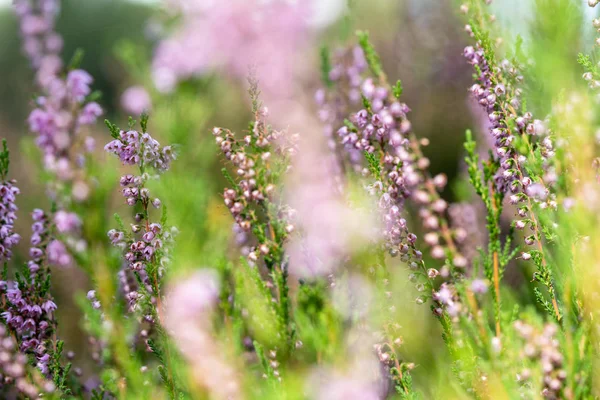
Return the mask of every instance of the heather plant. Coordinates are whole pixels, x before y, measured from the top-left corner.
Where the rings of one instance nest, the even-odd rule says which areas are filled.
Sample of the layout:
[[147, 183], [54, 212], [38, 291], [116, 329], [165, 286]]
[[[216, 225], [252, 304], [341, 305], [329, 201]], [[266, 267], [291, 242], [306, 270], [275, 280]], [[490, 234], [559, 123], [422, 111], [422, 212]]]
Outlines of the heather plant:
[[[439, 170], [431, 143], [441, 138], [426, 132], [417, 110], [425, 106], [414, 93], [420, 90], [385, 52], [386, 37], [374, 27], [363, 29], [358, 2], [350, 1], [338, 26], [326, 33], [317, 31], [311, 18], [317, 3], [168, 1], [162, 29], [149, 29], [150, 52], [140, 43], [119, 42], [114, 60], [126, 72], [120, 103], [127, 116], [110, 109], [103, 128], [95, 124], [104, 111], [92, 76], [80, 68], [83, 52], [78, 51], [67, 64], [61, 58], [63, 43], [57, 24], [61, 2], [54, 0], [17, 0], [14, 5], [23, 52], [33, 70], [33, 102], [26, 122], [35, 139], [24, 137], [21, 153], [4, 141], [0, 157], [0, 393], [3, 398], [134, 399], [450, 399], [457, 398], [598, 399], [598, 228], [597, 90], [600, 78], [596, 52], [576, 54], [589, 33], [577, 25], [586, 18], [579, 0], [533, 0], [533, 19], [516, 35], [494, 13], [503, 8], [489, 0], [458, 1], [450, 23], [464, 25], [463, 50], [452, 57], [453, 68], [467, 70], [463, 91], [476, 117], [459, 139], [463, 144], [456, 169]], [[18, 173], [22, 153], [30, 157], [35, 184], [44, 188], [48, 198], [33, 197]], [[34, 202], [29, 243], [22, 239], [22, 214]], [[77, 320], [86, 345], [76, 348], [68, 321]], [[311, 51], [320, 68], [311, 60], [298, 66], [303, 51]], [[78, 307], [76, 312], [59, 289], [65, 286]]]

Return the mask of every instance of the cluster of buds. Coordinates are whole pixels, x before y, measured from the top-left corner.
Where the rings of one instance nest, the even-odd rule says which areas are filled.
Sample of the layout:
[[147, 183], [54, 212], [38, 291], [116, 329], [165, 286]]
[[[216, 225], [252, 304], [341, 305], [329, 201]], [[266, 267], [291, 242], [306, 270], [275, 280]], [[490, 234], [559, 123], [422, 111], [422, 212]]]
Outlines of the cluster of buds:
[[[334, 122], [343, 126], [337, 130], [337, 139], [332, 149], [343, 149], [346, 157], [337, 157], [342, 163], [346, 162], [366, 175], [369, 171], [363, 167], [365, 154], [378, 181], [369, 187], [369, 192], [380, 195], [380, 204], [384, 214], [385, 235], [391, 255], [406, 254], [406, 246], [413, 247], [416, 237], [406, 229], [405, 220], [399, 215], [403, 213], [406, 198], [416, 204], [427, 235], [427, 244], [431, 249], [432, 256], [437, 259], [449, 259], [451, 264], [460, 268], [466, 266], [466, 259], [458, 251], [453, 233], [446, 219], [447, 203], [438, 195], [447, 183], [446, 175], [431, 176], [428, 170], [431, 161], [422, 154], [421, 148], [429, 143], [426, 139], [418, 140], [412, 132], [412, 125], [407, 115], [410, 110], [408, 106], [398, 100], [401, 93], [400, 83], [392, 89], [381, 72], [374, 78], [366, 73], [367, 62], [363, 48], [357, 47], [341, 53], [344, 57], [338, 57], [329, 75], [336, 89], [328, 93], [322, 90], [317, 93], [317, 102], [321, 106], [320, 117], [327, 124]], [[364, 107], [356, 112], [347, 111], [356, 109], [361, 100]], [[373, 163], [377, 163], [377, 172], [373, 170]]]
[[335, 129], [341, 125], [352, 109], [359, 107], [361, 100], [361, 93], [360, 86], [363, 80], [362, 75], [367, 70], [367, 65], [362, 48], [358, 46], [354, 46], [348, 49], [340, 49], [333, 56], [331, 69], [328, 74], [328, 81], [335, 85], [335, 90], [319, 89], [315, 95], [315, 101], [319, 108], [318, 116], [323, 124], [323, 130], [328, 146], [331, 151], [331, 159], [330, 164], [338, 185], [341, 185], [343, 180], [342, 173], [345, 163], [350, 164], [358, 173], [362, 167], [362, 155], [359, 150], [350, 146], [342, 146], [336, 135]]
[[552, 306], [556, 318], [560, 320], [561, 315], [551, 271], [547, 264], [542, 233], [556, 228], [551, 225], [542, 223], [537, 213], [544, 209], [556, 210], [558, 206], [555, 193], [552, 189], [558, 178], [553, 165], [555, 152], [551, 132], [544, 121], [534, 119], [533, 115], [522, 107], [520, 85], [523, 79], [517, 67], [507, 60], [497, 63], [494, 53], [485, 37], [473, 34], [477, 41], [476, 47], [465, 47], [464, 57], [474, 66], [476, 83], [471, 88], [472, 93], [486, 113], [490, 123], [489, 132], [493, 141], [494, 159], [499, 165], [494, 179], [495, 184], [491, 191], [508, 198], [515, 207], [517, 215], [512, 225], [519, 230], [528, 230], [524, 234], [524, 244], [531, 246], [536, 245], [538, 249], [522, 253], [522, 259], [527, 260], [531, 259], [537, 268], [534, 279], [546, 286], [552, 298]]
[[87, 298], [91, 303], [93, 308], [96, 309], [100, 309], [101, 305], [100, 301], [97, 299], [95, 290], [89, 290], [87, 294]]
[[[175, 157], [172, 146], [163, 147], [146, 132], [147, 116], [142, 116], [142, 133], [133, 130], [125, 131], [119, 130], [115, 125], [107, 123], [114, 139], [105, 146], [105, 150], [116, 155], [124, 165], [138, 166], [139, 176], [128, 174], [120, 178], [122, 193], [128, 205], [133, 206], [141, 203], [142, 211], [135, 215], [129, 231], [112, 229], [107, 233], [111, 243], [123, 251], [123, 261], [124, 269], [119, 272], [122, 291], [130, 312], [141, 312], [141, 317], [146, 321], [154, 323], [153, 310], [160, 296], [160, 282], [169, 259], [169, 251], [173, 241], [173, 236], [178, 232], [175, 227], [169, 228], [160, 223], [151, 221], [150, 204], [158, 209], [161, 205], [159, 198], [151, 199], [145, 184], [150, 177], [149, 170], [159, 173], [166, 171]], [[132, 276], [138, 276], [143, 288], [139, 286]]]
[[[82, 126], [93, 124], [103, 111], [97, 103], [86, 100], [91, 91], [90, 86], [92, 78], [88, 73], [82, 70], [73, 70], [68, 73], [66, 80], [56, 77], [44, 95], [36, 98], [36, 107], [30, 114], [28, 119], [30, 130], [38, 135], [35, 143], [44, 151], [44, 163], [46, 170], [53, 174], [58, 180], [57, 184], [72, 185], [72, 197], [79, 201], [85, 200], [89, 194], [89, 188], [84, 179], [82, 169], [85, 163], [85, 154], [94, 150], [94, 140], [90, 137], [83, 138], [79, 144], [79, 133]], [[78, 150], [79, 145], [83, 146], [82, 150]]]
[[[161, 148], [160, 143], [151, 137], [149, 133], [145, 132], [141, 133], [133, 130], [126, 131], [120, 130], [117, 136], [113, 133], [114, 140], [108, 143], [104, 148], [107, 152], [117, 155], [124, 165], [136, 165], [143, 169], [150, 167], [159, 172], [163, 172], [169, 169], [171, 161], [175, 159], [175, 154], [171, 146], [165, 146]], [[138, 181], [133, 177], [126, 176], [121, 179], [121, 186], [127, 186], [138, 183], [143, 185], [143, 179]]]
[[[586, 74], [588, 75], [584, 74], [584, 79], [586, 79], [589, 83], [590, 81], [590, 87], [595, 88], [599, 88], [600, 86], [600, 81], [595, 80], [594, 81], [593, 76], [590, 72]], [[592, 22], [593, 27], [600, 33], [600, 18], [594, 18]], [[600, 2], [599, 0], [588, 0], [588, 3], [589, 7], [593, 8], [597, 6]], [[597, 46], [600, 46], [600, 37], [598, 38], [597, 38], [595, 42]]]
[[[550, 165], [550, 160], [555, 154], [550, 132], [545, 121], [534, 119], [530, 112], [520, 113], [522, 90], [515, 86], [523, 81], [518, 68], [505, 59], [497, 66], [489, 64], [485, 52], [479, 42], [476, 47], [468, 46], [464, 49], [463, 55], [478, 73], [475, 84], [469, 89], [476, 100], [487, 114], [490, 124], [489, 130], [495, 145], [495, 152], [501, 162], [502, 169], [501, 176], [497, 180], [505, 180], [505, 188], [513, 190], [520, 185], [518, 181], [520, 171], [513, 171], [525, 161], [524, 155], [519, 154], [518, 150], [515, 146], [515, 136], [526, 137], [533, 141], [535, 140], [543, 159], [545, 166]], [[511, 131], [509, 125], [515, 126]]]
[[11, 249], [20, 241], [20, 235], [14, 232], [14, 225], [16, 218], [16, 212], [18, 209], [15, 203], [16, 196], [20, 193], [19, 188], [15, 186], [16, 182], [15, 180], [6, 180], [0, 184], [0, 261], [6, 261], [10, 259], [12, 255]]
[[433, 310], [435, 315], [440, 316], [446, 311], [451, 317], [457, 317], [462, 309], [461, 305], [459, 301], [458, 296], [455, 289], [451, 284], [443, 283], [438, 290], [433, 292], [432, 296], [435, 306]]
[[379, 336], [373, 346], [373, 348], [381, 364], [389, 371], [391, 368], [396, 367], [399, 362], [397, 355], [399, 353], [400, 349], [404, 342], [402, 338], [399, 335], [401, 327], [397, 322], [394, 322], [391, 318], [384, 324], [382, 333], [377, 333], [376, 336]]
[[10, 282], [0, 281], [0, 291], [5, 299], [2, 316], [6, 324], [14, 333], [18, 341], [20, 350], [26, 352], [34, 354], [37, 360], [37, 366], [43, 374], [48, 374], [50, 358], [49, 349], [51, 336], [55, 328], [54, 312], [57, 307], [48, 291], [46, 283], [49, 271], [45, 263], [47, 246], [43, 246], [48, 236], [47, 227], [48, 219], [40, 209], [33, 212], [34, 221], [31, 241], [33, 246], [30, 250], [31, 259], [28, 263], [27, 269], [21, 278], [16, 282]]
[[[119, 286], [123, 298], [126, 299], [128, 306], [128, 312], [133, 313], [138, 309], [138, 300], [140, 300], [141, 296], [139, 292], [140, 290], [138, 282], [134, 273], [130, 268], [125, 267], [118, 272]], [[145, 270], [137, 272], [143, 282], [147, 282], [147, 275]], [[147, 285], [143, 285], [147, 288]]]
[[[252, 231], [258, 240], [258, 245], [248, 249], [247, 258], [250, 263], [255, 264], [261, 256], [275, 260], [281, 255], [281, 244], [294, 229], [287, 212], [282, 208], [272, 209], [273, 199], [275, 195], [275, 178], [282, 172], [287, 172], [288, 158], [296, 152], [297, 134], [289, 137], [282, 132], [275, 130], [265, 122], [266, 108], [257, 111], [250, 131], [244, 136], [243, 140], [239, 140], [234, 133], [227, 129], [215, 127], [213, 133], [224, 157], [231, 162], [237, 179], [233, 178], [234, 188], [225, 188], [223, 194], [224, 203], [239, 227], [238, 235]], [[263, 211], [267, 211], [269, 221], [265, 224], [259, 214]], [[284, 171], [274, 169], [282, 158]], [[278, 224], [271, 221], [277, 220]]]
[[[555, 399], [564, 398], [563, 390], [565, 386], [564, 383], [567, 377], [567, 372], [563, 367], [564, 361], [564, 357], [560, 351], [559, 341], [555, 337], [558, 330], [557, 326], [549, 323], [545, 325], [542, 331], [537, 330], [532, 326], [520, 321], [516, 321], [514, 326], [518, 334], [525, 340], [525, 344], [522, 350], [522, 355], [530, 360], [534, 360], [540, 363], [542, 371], [543, 388], [541, 394], [545, 399]], [[527, 381], [531, 378], [532, 372], [529, 368], [524, 368], [518, 375], [518, 379], [523, 382]]]
[[377, 86], [370, 77], [361, 83], [361, 93], [370, 106], [353, 114], [350, 119], [353, 124], [344, 126], [337, 131], [343, 146], [348, 149], [354, 149], [378, 158], [377, 154], [381, 154], [376, 162], [379, 166], [377, 181], [368, 187], [369, 192], [379, 197], [379, 205], [384, 224], [384, 236], [388, 250], [393, 257], [400, 254], [407, 260], [414, 258], [420, 261], [421, 255], [414, 248], [417, 237], [407, 229], [406, 221], [402, 216], [405, 200], [419, 181], [419, 177], [414, 168], [409, 150], [410, 140], [405, 136], [410, 132], [411, 125], [405, 114], [409, 111], [408, 106], [395, 100], [390, 101], [389, 90], [385, 85]]
[[[30, 274], [35, 275], [45, 260], [50, 265], [62, 267], [72, 266], [73, 258], [64, 242], [51, 235], [49, 231], [50, 219], [41, 209], [35, 209], [32, 214], [34, 222], [32, 225], [31, 247], [29, 251], [30, 260], [28, 264]], [[54, 216], [53, 220], [56, 233], [65, 234], [74, 233], [79, 229], [80, 221], [76, 214], [59, 211]], [[78, 250], [77, 241], [72, 235], [67, 237], [71, 245], [70, 247], [76, 250]]]
[[19, 397], [14, 394], [8, 394], [9, 387], [13, 387], [24, 396], [28, 398], [36, 398], [45, 393], [50, 394], [56, 390], [54, 383], [34, 373], [29, 374], [28, 367], [28, 360], [26, 354], [20, 352], [14, 339], [3, 325], [0, 325], [0, 393], [7, 398]]
[[58, 0], [15, 0], [14, 5], [15, 12], [19, 18], [20, 26], [20, 32], [23, 39], [23, 50], [33, 67], [40, 70], [40, 72], [51, 68], [51, 64], [55, 64], [62, 65], [59, 55], [63, 47], [63, 41], [61, 36], [55, 32], [55, 24], [60, 6]]
[[[484, 224], [480, 222], [485, 217], [485, 210], [480, 210], [476, 204], [466, 203], [454, 203], [449, 206], [448, 211], [448, 215], [454, 236], [454, 240], [461, 253], [466, 258], [467, 266], [471, 266], [473, 262], [479, 254], [477, 249], [484, 247], [487, 236], [487, 232]], [[429, 239], [426, 234], [425, 241]], [[484, 206], [480, 204], [481, 208]]]
[[[162, 226], [158, 223], [148, 223], [145, 225], [132, 225], [132, 235], [125, 236], [124, 232], [113, 229], [107, 232], [112, 244], [123, 249], [125, 253], [124, 257], [127, 263], [128, 268], [135, 272], [145, 271], [147, 263], [155, 262], [154, 257], [162, 251], [165, 239], [171, 239], [171, 232], [163, 232]], [[136, 214], [139, 219], [144, 214]]]
[[[279, 370], [280, 364], [277, 360], [277, 351], [275, 350], [269, 350], [268, 355], [268, 361], [269, 365], [272, 370], [272, 374], [280, 383], [282, 380], [281, 374]], [[265, 373], [263, 373], [262, 378], [264, 379], [268, 379], [268, 375]]]
[[[464, 236], [462, 230], [453, 228], [448, 221], [449, 215], [449, 205], [439, 194], [445, 187], [447, 183], [447, 175], [441, 174], [432, 177], [427, 171], [429, 160], [422, 156], [418, 146], [414, 146], [414, 153], [419, 156], [416, 164], [419, 168], [421, 179], [411, 197], [413, 201], [419, 208], [418, 214], [421, 219], [425, 233], [423, 237], [425, 244], [431, 248], [430, 253], [431, 257], [438, 260], [448, 259], [454, 267], [462, 269], [468, 266], [469, 261], [462, 251], [460, 243]], [[450, 274], [446, 265], [441, 276], [445, 278]], [[423, 145], [427, 140], [421, 140]]]

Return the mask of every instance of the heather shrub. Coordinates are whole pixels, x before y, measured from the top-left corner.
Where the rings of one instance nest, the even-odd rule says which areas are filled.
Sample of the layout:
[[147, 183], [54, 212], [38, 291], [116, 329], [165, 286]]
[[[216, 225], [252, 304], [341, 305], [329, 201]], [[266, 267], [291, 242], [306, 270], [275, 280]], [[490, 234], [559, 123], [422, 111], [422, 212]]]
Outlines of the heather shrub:
[[600, 394], [597, 381], [600, 272], [598, 117], [600, 70], [592, 28], [600, 33], [600, 18], [593, 18], [597, 0], [533, 0], [510, 4], [498, 0], [369, 2], [335, 0], [306, 2], [235, 0], [224, 2], [169, 0], [148, 6], [102, 4], [146, 20], [143, 40], [123, 38], [112, 45], [108, 70], [117, 77], [118, 99], [107, 99], [97, 87], [98, 65], [86, 68], [87, 47], [65, 55], [72, 46], [60, 27], [88, 5], [56, 0], [15, 0], [11, 12], [30, 81], [14, 99], [27, 98], [28, 116], [20, 122], [18, 141], [9, 134], [0, 151], [0, 391], [2, 398], [99, 399], [513, 399], [596, 399]]

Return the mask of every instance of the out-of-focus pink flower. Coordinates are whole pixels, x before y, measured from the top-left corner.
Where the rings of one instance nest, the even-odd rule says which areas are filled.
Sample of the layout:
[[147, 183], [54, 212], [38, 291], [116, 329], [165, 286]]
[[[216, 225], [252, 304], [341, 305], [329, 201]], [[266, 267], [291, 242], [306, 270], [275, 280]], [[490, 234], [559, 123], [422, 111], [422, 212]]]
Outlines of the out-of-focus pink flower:
[[124, 91], [121, 97], [121, 105], [126, 112], [135, 115], [141, 115], [144, 111], [148, 111], [152, 108], [151, 99], [149, 94], [144, 87], [140, 86], [132, 86]]
[[48, 245], [46, 249], [47, 256], [49, 264], [61, 267], [69, 267], [72, 263], [72, 257], [68, 252], [65, 245], [61, 241], [57, 240], [52, 240]]
[[349, 253], [349, 249], [358, 249], [363, 245], [377, 240], [379, 232], [376, 228], [375, 217], [357, 207], [350, 207], [343, 195], [343, 182], [339, 182], [340, 175], [334, 171], [338, 166], [333, 153], [329, 150], [316, 122], [312, 121], [310, 116], [298, 110], [304, 108], [298, 103], [296, 109], [297, 118], [302, 122], [295, 123], [293, 114], [285, 114], [294, 126], [302, 127], [303, 131], [299, 145], [299, 152], [303, 157], [295, 157], [291, 175], [286, 185], [288, 189], [286, 195], [289, 205], [296, 210], [297, 226], [300, 234], [292, 240], [288, 249], [290, 256], [290, 272], [297, 276], [307, 276], [326, 275], [332, 273]]
[[58, 232], [63, 233], [74, 233], [79, 229], [81, 225], [81, 221], [77, 214], [71, 212], [61, 211], [56, 212], [54, 218], [54, 222]]
[[158, 90], [165, 92], [173, 90], [178, 81], [200, 75], [213, 70], [224, 71], [242, 79], [248, 75], [249, 66], [256, 68], [256, 74], [261, 83], [261, 89], [265, 92], [286, 92], [292, 80], [294, 70], [299, 60], [300, 53], [306, 42], [308, 34], [307, 18], [310, 8], [303, 2], [294, 3], [281, 0], [268, 1], [252, 0], [234, 0], [213, 2], [199, 1], [170, 1], [169, 5], [180, 12], [182, 20], [180, 27], [170, 37], [158, 45], [153, 62], [153, 73], [155, 84]]
[[190, 319], [199, 319], [210, 314], [218, 299], [219, 291], [219, 283], [218, 278], [213, 270], [203, 270], [177, 284], [172, 288], [167, 297], [168, 302], [165, 316], [168, 326], [177, 327], [179, 323], [186, 321], [190, 323]]
[[318, 400], [377, 400], [385, 398], [387, 390], [387, 383], [381, 372], [381, 367], [377, 358], [372, 351], [373, 344], [370, 339], [370, 335], [361, 334], [355, 331], [350, 333], [349, 337], [359, 334], [353, 344], [349, 344], [346, 352], [349, 356], [349, 365], [344, 366], [343, 370], [319, 368], [315, 369], [308, 381], [311, 398]]
[[315, 399], [320, 400], [378, 400], [382, 398], [372, 384], [356, 379], [353, 377], [337, 376], [333, 376], [329, 381], [323, 384]]
[[186, 279], [175, 284], [168, 292], [164, 311], [163, 322], [183, 355], [189, 362], [194, 379], [210, 392], [211, 398], [233, 400], [241, 398], [240, 389], [235, 370], [231, 367], [226, 359], [219, 343], [213, 336], [212, 331], [211, 317], [219, 297], [219, 282], [217, 274], [213, 271], [207, 269], [198, 272]]

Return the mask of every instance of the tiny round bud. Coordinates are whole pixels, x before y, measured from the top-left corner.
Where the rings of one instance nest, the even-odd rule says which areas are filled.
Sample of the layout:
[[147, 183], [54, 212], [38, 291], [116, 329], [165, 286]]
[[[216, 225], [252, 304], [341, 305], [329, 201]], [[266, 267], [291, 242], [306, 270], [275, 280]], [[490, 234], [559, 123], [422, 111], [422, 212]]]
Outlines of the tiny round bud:
[[439, 275], [439, 271], [433, 268], [429, 268], [427, 272], [428, 277], [432, 279], [438, 276]]

